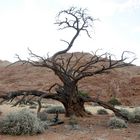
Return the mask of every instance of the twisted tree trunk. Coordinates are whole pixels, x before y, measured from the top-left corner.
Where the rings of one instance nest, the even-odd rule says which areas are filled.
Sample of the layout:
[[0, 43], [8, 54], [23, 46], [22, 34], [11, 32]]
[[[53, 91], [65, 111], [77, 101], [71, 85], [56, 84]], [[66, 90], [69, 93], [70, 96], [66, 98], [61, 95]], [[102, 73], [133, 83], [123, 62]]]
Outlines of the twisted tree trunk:
[[64, 85], [64, 89], [63, 93], [64, 97], [63, 95], [63, 100], [62, 104], [64, 105], [66, 111], [65, 116], [69, 117], [73, 115], [80, 117], [83, 117], [88, 115], [88, 114], [85, 109], [84, 106], [84, 100], [79, 96], [76, 83], [72, 83], [68, 84], [68, 83]]

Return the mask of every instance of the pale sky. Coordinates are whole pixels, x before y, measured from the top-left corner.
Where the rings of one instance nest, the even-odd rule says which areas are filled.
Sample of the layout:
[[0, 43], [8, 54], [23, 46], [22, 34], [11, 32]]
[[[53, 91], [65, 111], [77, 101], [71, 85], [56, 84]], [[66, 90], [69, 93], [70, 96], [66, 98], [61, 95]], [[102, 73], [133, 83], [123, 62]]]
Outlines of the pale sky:
[[88, 52], [95, 51], [98, 49], [102, 49], [105, 53], [107, 51], [116, 55], [117, 56], [123, 51], [130, 51], [135, 52], [137, 59], [134, 63], [140, 66], [140, 0], [0, 0], [0, 60], [7, 60], [12, 62], [16, 61], [15, 54], [19, 54], [23, 58], [28, 57], [28, 53], [27, 48], [29, 48], [35, 53], [43, 56], [47, 56], [47, 53], [52, 54], [60, 49], [64, 49], [66, 44], [65, 44], [59, 40], [62, 39], [69, 41], [72, 35], [71, 31], [68, 32], [58, 31], [56, 25], [54, 25], [56, 15], [60, 10], [67, 9], [72, 6], [75, 6], [89, 9], [89, 14], [94, 18], [98, 18], [101, 20], [95, 22], [93, 31], [91, 33], [93, 39], [89, 39], [86, 35], [82, 34], [80, 36], [73, 47], [71, 51], [84, 51]]

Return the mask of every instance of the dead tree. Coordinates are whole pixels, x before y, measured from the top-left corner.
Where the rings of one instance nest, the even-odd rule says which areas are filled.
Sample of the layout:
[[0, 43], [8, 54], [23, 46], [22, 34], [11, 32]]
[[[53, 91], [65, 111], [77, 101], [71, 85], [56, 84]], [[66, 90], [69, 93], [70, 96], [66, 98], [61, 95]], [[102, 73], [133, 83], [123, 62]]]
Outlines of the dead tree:
[[[73, 7], [69, 9], [61, 11], [58, 15], [58, 20], [54, 23], [58, 25], [60, 30], [68, 29], [72, 29], [76, 32], [73, 37], [70, 41], [63, 40], [67, 45], [66, 49], [57, 52], [51, 57], [45, 58], [36, 54], [29, 50], [30, 59], [26, 60], [23, 60], [18, 56], [19, 61], [17, 62], [21, 62], [24, 64], [30, 64], [33, 66], [43, 68], [41, 67], [45, 67], [51, 69], [55, 74], [61, 80], [62, 84], [55, 83], [47, 92], [41, 91], [37, 91], [33, 90], [27, 91], [22, 90], [18, 91], [11, 92], [8, 94], [1, 95], [2, 100], [12, 100], [18, 96], [24, 96], [20, 100], [28, 96], [33, 96], [38, 97], [39, 107], [39, 111], [41, 107], [41, 99], [45, 98], [46, 99], [50, 98], [56, 100], [60, 102], [64, 105], [66, 112], [66, 116], [76, 115], [77, 116], [85, 116], [90, 115], [86, 111], [84, 107], [84, 102], [96, 102], [100, 105], [104, 107], [112, 110], [117, 116], [121, 116], [126, 119], [128, 119], [120, 113], [118, 109], [116, 109], [112, 106], [98, 99], [89, 97], [91, 96], [84, 96], [79, 94], [78, 87], [78, 82], [83, 78], [97, 75], [107, 73], [112, 69], [119, 68], [129, 65], [134, 59], [131, 62], [127, 63], [124, 62], [127, 58], [123, 56], [128, 52], [123, 52], [121, 58], [118, 60], [113, 60], [111, 54], [105, 53], [101, 55], [97, 55], [97, 52], [87, 56], [90, 57], [84, 61], [88, 54], [82, 53], [79, 55], [75, 55], [74, 53], [70, 53], [65, 59], [65, 54], [70, 50], [80, 33], [85, 32], [90, 38], [89, 30], [92, 26], [95, 19], [88, 15], [86, 9], [78, 9]], [[55, 92], [52, 92], [52, 89], [55, 89]], [[35, 59], [32, 58], [37, 58]]]

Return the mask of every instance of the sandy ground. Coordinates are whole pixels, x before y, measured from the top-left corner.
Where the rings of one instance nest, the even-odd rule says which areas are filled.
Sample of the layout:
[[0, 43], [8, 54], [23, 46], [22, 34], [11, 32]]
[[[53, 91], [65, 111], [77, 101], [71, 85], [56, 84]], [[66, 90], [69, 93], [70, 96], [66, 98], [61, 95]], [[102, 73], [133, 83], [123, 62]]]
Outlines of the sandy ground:
[[[95, 107], [87, 105], [86, 108], [88, 110], [92, 112], [93, 114], [93, 116], [92, 117], [84, 118], [76, 118], [78, 123], [78, 124], [76, 127], [76, 129], [72, 129], [70, 125], [69, 124], [69, 118], [65, 118], [64, 115], [59, 115], [60, 119], [64, 121], [64, 124], [55, 126], [52, 126], [47, 129], [45, 133], [39, 135], [31, 136], [14, 136], [0, 135], [0, 140], [140, 140], [140, 124], [128, 124], [128, 128], [122, 129], [112, 129], [108, 128], [107, 123], [108, 119], [113, 116], [112, 112], [109, 111], [110, 114], [108, 115], [98, 115], [96, 114], [97, 110], [101, 107], [97, 106]], [[10, 105], [3, 104], [5, 105], [0, 105], [0, 111], [2, 112], [2, 116], [3, 115], [10, 111], [13, 111], [24, 108], [22, 107], [12, 107], [12, 109]], [[133, 109], [133, 108], [129, 108], [131, 112]]]

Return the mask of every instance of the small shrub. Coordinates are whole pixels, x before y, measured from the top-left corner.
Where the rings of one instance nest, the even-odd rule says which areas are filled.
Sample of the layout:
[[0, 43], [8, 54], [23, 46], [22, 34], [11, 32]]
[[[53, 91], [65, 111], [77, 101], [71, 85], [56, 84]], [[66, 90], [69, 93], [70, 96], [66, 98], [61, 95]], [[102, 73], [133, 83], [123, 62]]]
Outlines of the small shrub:
[[108, 103], [114, 106], [117, 105], [121, 105], [121, 103], [118, 99], [114, 98], [113, 98], [109, 100]]
[[140, 108], [136, 108], [132, 113], [133, 113], [133, 119], [132, 117], [130, 121], [134, 123], [140, 123]]
[[89, 95], [87, 93], [82, 91], [78, 91], [78, 95], [81, 96], [85, 97]]
[[113, 129], [122, 128], [127, 128], [127, 125], [124, 120], [121, 119], [116, 117], [114, 117], [110, 119], [108, 123], [108, 126]]
[[61, 114], [65, 113], [65, 111], [64, 107], [60, 106], [53, 106], [55, 107], [50, 107], [45, 110], [47, 113], [53, 114], [57, 113], [57, 112]]
[[104, 109], [99, 109], [98, 111], [97, 109], [97, 114], [103, 115], [107, 115], [109, 113]]
[[77, 120], [75, 115], [72, 115], [69, 119], [69, 125], [74, 125], [78, 124]]
[[78, 129], [78, 121], [75, 115], [72, 115], [69, 119], [68, 125], [69, 124], [71, 128], [72, 129]]
[[128, 110], [124, 109], [120, 109], [120, 113], [126, 116], [129, 116], [130, 114], [130, 112]]
[[138, 108], [136, 108], [133, 112], [129, 112], [129, 111], [125, 109], [121, 109], [120, 111], [123, 115], [127, 116], [129, 121], [133, 123], [140, 123], [140, 109]]
[[125, 116], [127, 116], [129, 121], [133, 120], [134, 118], [134, 114], [125, 109], [120, 109], [120, 113], [124, 115]]
[[47, 121], [48, 119], [48, 113], [45, 111], [41, 111], [43, 112], [38, 112], [37, 117], [42, 121]]
[[4, 118], [0, 121], [0, 132], [1, 134], [18, 135], [26, 135], [24, 134], [31, 135], [36, 134], [44, 132], [45, 128], [45, 125], [47, 124], [43, 124], [37, 117], [36, 114], [26, 109], [23, 109], [23, 110], [16, 112], [12, 112], [10, 113]]

